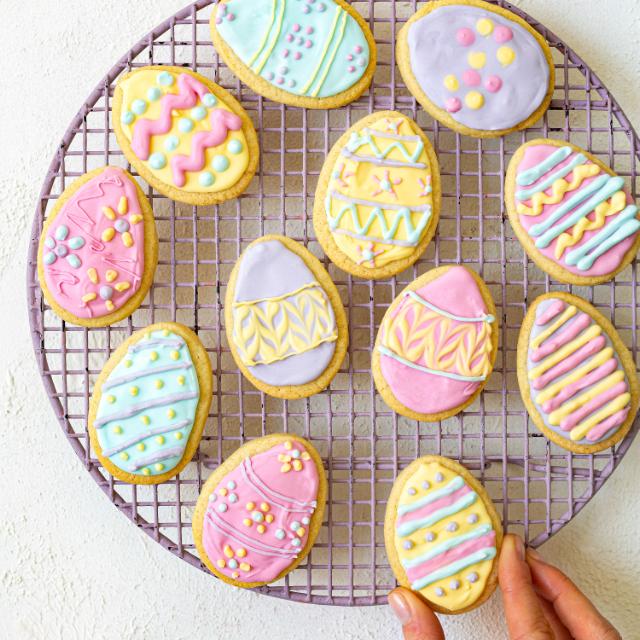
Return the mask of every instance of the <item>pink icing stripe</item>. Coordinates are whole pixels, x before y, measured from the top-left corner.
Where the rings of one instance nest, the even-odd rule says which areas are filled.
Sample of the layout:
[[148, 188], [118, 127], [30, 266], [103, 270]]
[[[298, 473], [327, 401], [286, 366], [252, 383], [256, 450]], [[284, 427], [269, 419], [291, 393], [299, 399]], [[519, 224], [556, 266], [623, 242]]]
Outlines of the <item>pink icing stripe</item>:
[[585, 417], [611, 400], [612, 400], [627, 390], [627, 385], [626, 381], [621, 381], [609, 389], [604, 391], [588, 402], [584, 406], [570, 414], [561, 421], [560, 428], [564, 431], [569, 431], [581, 421]]
[[542, 389], [558, 377], [577, 367], [587, 358], [598, 352], [605, 346], [606, 342], [605, 337], [600, 335], [595, 338], [584, 345], [572, 354], [550, 369], [544, 374], [533, 381], [533, 388], [537, 390]]
[[546, 324], [560, 313], [565, 310], [566, 306], [565, 302], [561, 300], [554, 300], [548, 307], [536, 320], [536, 325], [542, 326]]
[[538, 362], [561, 347], [569, 342], [579, 334], [582, 330], [587, 328], [591, 323], [591, 318], [585, 313], [578, 316], [569, 326], [554, 337], [552, 336], [544, 341], [541, 346], [533, 351], [530, 357], [533, 362]]
[[465, 495], [472, 491], [470, 487], [466, 485], [447, 496], [428, 504], [421, 508], [415, 511], [407, 513], [397, 518], [397, 526], [408, 521], [418, 520], [424, 518], [437, 511], [445, 507], [450, 506], [455, 503]]
[[132, 147], [135, 154], [142, 160], [147, 160], [150, 153], [150, 141], [152, 136], [166, 134], [172, 127], [172, 109], [187, 109], [196, 106], [198, 99], [210, 92], [208, 88], [195, 78], [186, 73], [178, 76], [178, 94], [168, 93], [161, 99], [161, 113], [157, 121], [142, 117], [136, 124], [133, 132]]
[[588, 441], [593, 442], [602, 438], [607, 432], [623, 423], [627, 417], [629, 411], [629, 407], [627, 407], [614, 414], [604, 421], [590, 430], [586, 437]]
[[180, 188], [186, 183], [185, 171], [199, 171], [205, 166], [205, 149], [218, 146], [224, 142], [227, 137], [229, 129], [235, 131], [240, 129], [242, 125], [242, 119], [235, 114], [223, 109], [213, 109], [210, 116], [211, 131], [198, 132], [193, 137], [191, 155], [177, 154], [171, 160], [174, 183]]
[[611, 358], [581, 379], [567, 386], [563, 389], [553, 398], [545, 402], [542, 407], [545, 412], [549, 413], [562, 405], [565, 401], [573, 396], [578, 392], [597, 382], [616, 370], [618, 363], [614, 358]]
[[412, 582], [449, 564], [466, 557], [482, 549], [495, 546], [495, 541], [496, 535], [495, 531], [492, 531], [479, 538], [465, 542], [417, 566], [407, 570], [407, 578]]

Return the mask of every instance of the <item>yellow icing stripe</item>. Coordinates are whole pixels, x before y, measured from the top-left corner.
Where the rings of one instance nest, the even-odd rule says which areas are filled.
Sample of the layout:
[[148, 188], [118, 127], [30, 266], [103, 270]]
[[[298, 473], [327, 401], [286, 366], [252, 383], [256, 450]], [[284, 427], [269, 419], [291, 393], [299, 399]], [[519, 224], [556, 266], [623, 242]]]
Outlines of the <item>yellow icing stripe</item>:
[[545, 402], [553, 397], [568, 385], [573, 383], [579, 380], [591, 371], [603, 364], [613, 356], [613, 348], [606, 348], [601, 351], [585, 365], [573, 371], [570, 375], [566, 376], [556, 383], [546, 388], [537, 396], [535, 400], [537, 404], [541, 405]]
[[549, 414], [548, 419], [551, 425], [556, 426], [560, 425], [562, 419], [575, 411], [597, 396], [602, 392], [606, 391], [625, 378], [625, 373], [621, 370], [617, 370], [612, 374], [605, 378], [598, 384], [590, 388], [584, 393], [576, 398], [565, 403], [556, 410]]
[[260, 44], [253, 57], [249, 60], [248, 65], [250, 67], [252, 66], [263, 50], [266, 44], [272, 28], [275, 21], [276, 11], [278, 0], [273, 0], [270, 22], [269, 27], [265, 30], [263, 38]]
[[322, 286], [316, 281], [312, 281], [291, 292], [275, 297], [263, 298], [247, 301], [234, 302], [232, 307], [237, 308], [243, 306], [249, 306], [264, 302], [273, 302], [283, 300], [292, 297], [305, 290]]
[[529, 216], [537, 216], [542, 213], [544, 205], [552, 205], [559, 204], [567, 193], [578, 189], [586, 179], [596, 176], [600, 172], [600, 168], [594, 164], [580, 165], [573, 170], [573, 178], [571, 184], [562, 178], [555, 181], [552, 186], [552, 195], [547, 195], [544, 190], [537, 193], [532, 197], [532, 206], [531, 208], [519, 202], [517, 206], [517, 210], [520, 215]]
[[531, 345], [533, 349], [537, 349], [550, 336], [567, 321], [577, 313], [577, 308], [573, 305], [568, 307], [560, 317], [549, 327], [544, 331], [536, 336], [532, 341]]
[[529, 379], [533, 380], [537, 378], [570, 355], [592, 339], [598, 336], [602, 333], [602, 328], [598, 325], [593, 325], [572, 341], [562, 347], [547, 358], [539, 365], [529, 371]]
[[318, 84], [311, 94], [314, 97], [316, 97], [323, 85], [334, 61], [338, 50], [343, 40], [347, 21], [347, 13], [343, 12], [339, 35], [336, 41], [335, 47], [325, 67], [325, 70]]
[[570, 437], [572, 441], [578, 441], [583, 439], [591, 429], [605, 419], [623, 409], [630, 401], [631, 396], [628, 392], [620, 395], [598, 412], [585, 421], [573, 428], [570, 433]]
[[281, 31], [285, 10], [286, 0], [282, 0], [280, 13], [278, 18], [278, 22], [277, 26], [275, 30], [274, 37], [272, 41], [266, 50], [264, 57], [255, 69], [255, 73], [259, 74], [268, 60], [275, 47]]

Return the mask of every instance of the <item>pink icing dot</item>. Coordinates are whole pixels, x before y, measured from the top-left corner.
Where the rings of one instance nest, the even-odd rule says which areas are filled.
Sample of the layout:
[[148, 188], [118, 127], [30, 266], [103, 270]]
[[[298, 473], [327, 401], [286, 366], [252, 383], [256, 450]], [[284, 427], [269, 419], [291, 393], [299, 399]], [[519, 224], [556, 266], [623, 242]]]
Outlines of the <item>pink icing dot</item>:
[[235, 15], [233, 13], [229, 13], [226, 15], [226, 19], [229, 21], [231, 21], [235, 20]]
[[301, 52], [297, 51], [294, 54], [294, 58], [297, 60], [301, 59], [302, 55]]
[[308, 14], [311, 10], [309, 6], [306, 5], [302, 7], [302, 12], [306, 14]]
[[298, 32], [300, 31], [301, 27], [298, 23], [295, 23], [292, 28], [293, 28], [293, 31], [297, 33]]
[[353, 60], [353, 56], [352, 54], [348, 54], [346, 57], [347, 61], [351, 61]]
[[354, 52], [358, 54], [362, 53], [363, 49], [362, 46], [358, 45], [357, 44], [354, 48]]
[[308, 39], [307, 39], [305, 43], [305, 47], [307, 48], [311, 48], [313, 45], [312, 41]]
[[498, 92], [501, 88], [503, 83], [500, 77], [495, 75], [490, 75], [485, 81], [485, 87], [489, 92], [494, 93]]
[[351, 65], [347, 69], [349, 73], [353, 73], [355, 71], [355, 67]]
[[456, 113], [462, 108], [462, 104], [460, 100], [456, 97], [451, 97], [446, 100], [445, 103], [446, 110], [451, 113]]
[[283, 58], [287, 58], [288, 57], [290, 52], [289, 51], [288, 49], [284, 49], [282, 52], [282, 56]]
[[222, 18], [220, 16], [216, 16], [216, 18], [215, 20], [216, 24], [221, 24], [222, 22]]
[[276, 79], [276, 83], [280, 85], [282, 85], [284, 83], [284, 79], [283, 77], [279, 77]]
[[456, 39], [459, 44], [466, 47], [471, 46], [475, 41], [475, 36], [473, 30], [467, 27], [458, 29], [456, 35]]
[[471, 87], [479, 86], [481, 83], [481, 77], [477, 70], [469, 69], [463, 73], [462, 78], [465, 85]]
[[306, 29], [306, 33], [310, 35], [314, 33], [314, 30], [312, 26], [308, 26]]
[[287, 42], [292, 42], [294, 40], [294, 36], [291, 34], [287, 34], [286, 37]]
[[227, 10], [227, 6], [225, 4], [221, 4], [219, 8], [219, 12], [222, 16], [223, 15], [225, 14]]
[[498, 43], [504, 43], [509, 41], [513, 39], [513, 34], [512, 30], [508, 27], [502, 25], [498, 25], [494, 30], [493, 34], [494, 40]]
[[273, 72], [269, 71], [270, 72], [267, 72], [265, 76], [267, 79], [268, 80], [273, 80], [274, 76]]

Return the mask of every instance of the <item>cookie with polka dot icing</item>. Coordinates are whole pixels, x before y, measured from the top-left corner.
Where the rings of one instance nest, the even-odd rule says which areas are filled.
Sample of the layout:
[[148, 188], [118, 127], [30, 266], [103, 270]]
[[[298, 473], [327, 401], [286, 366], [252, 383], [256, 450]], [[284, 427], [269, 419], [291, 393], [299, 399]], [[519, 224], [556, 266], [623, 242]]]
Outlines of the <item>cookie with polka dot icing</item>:
[[88, 421], [91, 444], [102, 466], [113, 476], [124, 482], [135, 484], [160, 484], [177, 475], [189, 462], [197, 450], [212, 399], [212, 372], [208, 354], [196, 334], [185, 326], [177, 323], [164, 322], [151, 325], [134, 333], [113, 352], [96, 381], [90, 401]]
[[355, 100], [366, 91], [372, 80], [376, 65], [376, 45], [372, 34], [363, 17], [344, 0], [221, 0], [214, 9], [211, 19], [212, 40], [221, 57], [237, 76], [257, 93], [274, 101], [295, 106], [320, 109], [340, 107]]
[[322, 523], [327, 493], [327, 483], [322, 460], [310, 442], [292, 434], [273, 434], [247, 442], [219, 466], [204, 484], [197, 502], [192, 523], [195, 544], [202, 561], [214, 575], [226, 582], [239, 587], [253, 588], [277, 581], [297, 567], [310, 552]]
[[497, 585], [498, 559], [503, 537], [501, 521], [491, 500], [484, 488], [461, 464], [447, 458], [429, 455], [416, 460], [399, 474], [393, 486], [387, 505], [384, 528], [385, 544], [389, 561], [399, 584], [412, 590], [422, 598], [437, 612], [447, 614], [464, 613], [479, 606], [492, 595]]
[[465, 135], [485, 138], [502, 136], [512, 131], [525, 129], [533, 125], [548, 109], [554, 89], [555, 73], [550, 47], [543, 37], [521, 18], [508, 10], [481, 0], [436, 0], [428, 3], [410, 18], [400, 32], [397, 41], [397, 59], [402, 76], [411, 92], [429, 114], [451, 129]]
[[116, 167], [106, 166], [94, 170], [73, 181], [57, 200], [43, 227], [37, 254], [38, 276], [45, 299], [54, 311], [67, 322], [88, 327], [101, 327], [115, 323], [127, 317], [140, 306], [152, 283], [157, 263], [158, 242], [152, 208], [137, 182], [127, 171]]
[[230, 93], [201, 75], [183, 67], [161, 66], [147, 66], [135, 70], [121, 77], [117, 83], [112, 104], [113, 124], [117, 140], [127, 159], [141, 176], [159, 192], [175, 200], [195, 205], [217, 204], [240, 195], [250, 183], [257, 169], [259, 150], [256, 132], [247, 113]]

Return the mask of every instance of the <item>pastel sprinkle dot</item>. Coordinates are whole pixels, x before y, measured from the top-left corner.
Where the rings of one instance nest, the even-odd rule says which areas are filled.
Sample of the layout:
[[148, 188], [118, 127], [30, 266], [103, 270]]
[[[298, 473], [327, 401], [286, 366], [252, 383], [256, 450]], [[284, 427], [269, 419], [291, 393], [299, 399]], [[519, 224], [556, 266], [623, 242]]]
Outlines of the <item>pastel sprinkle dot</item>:
[[424, 482], [423, 480], [422, 487], [423, 489], [428, 490], [430, 487], [431, 486], [429, 482], [425, 480]]
[[436, 596], [440, 597], [444, 596], [444, 591], [441, 587], [437, 587], [435, 590], [435, 592]]
[[157, 361], [159, 356], [157, 352], [158, 351], [152, 350], [149, 355], [149, 359], [152, 361]]
[[69, 228], [65, 225], [60, 225], [56, 230], [55, 235], [56, 239], [60, 241], [64, 241], [67, 237], [69, 233]]
[[44, 260], [45, 264], [50, 265], [54, 263], [56, 259], [56, 254], [52, 252], [47, 252], [44, 256]]
[[130, 226], [128, 222], [126, 220], [122, 219], [118, 219], [114, 224], [115, 227], [118, 232], [123, 233], [129, 230]]
[[215, 171], [220, 172], [224, 172], [229, 168], [230, 164], [229, 160], [226, 156], [222, 155], [215, 155], [212, 161], [212, 166]]
[[306, 516], [302, 518], [302, 522], [304, 525], [308, 525], [310, 523], [310, 519]]
[[50, 236], [49, 236], [45, 239], [44, 243], [47, 248], [52, 249], [55, 247], [56, 243], [54, 239]]
[[107, 395], [106, 398], [107, 402], [111, 404], [115, 403], [116, 399], [115, 396], [111, 395]]
[[467, 576], [467, 580], [471, 583], [474, 583], [478, 581], [479, 577], [477, 573], [476, 572], [472, 572]]
[[316, 6], [318, 12], [324, 12], [326, 9], [326, 5], [323, 3], [321, 3]]
[[413, 496], [414, 494], [415, 496], [417, 492], [415, 488], [413, 487], [409, 487], [407, 490], [408, 495]]
[[76, 269], [81, 267], [82, 266], [82, 262], [79, 257], [73, 254], [71, 254], [65, 257], [68, 263], [72, 268]]
[[277, 78], [276, 81], [277, 84], [280, 85], [284, 84], [285, 79], [281, 76]]
[[296, 449], [293, 449], [291, 452], [291, 456], [294, 458], [299, 458], [300, 456], [300, 451]]
[[459, 589], [460, 585], [460, 581], [456, 579], [454, 579], [449, 583], [449, 587], [453, 590], [455, 590]]
[[133, 123], [135, 119], [135, 114], [131, 111], [125, 111], [124, 113], [123, 111], [121, 118], [121, 122], [126, 125], [129, 125]]
[[496, 55], [497, 59], [503, 67], [507, 67], [513, 63], [516, 57], [515, 51], [511, 47], [507, 46], [501, 46], [497, 51]]
[[126, 452], [122, 452], [119, 456], [121, 460], [126, 461], [129, 459], [129, 454]]
[[126, 368], [130, 368], [132, 366], [133, 362], [132, 360], [128, 359], [123, 362], [125, 363], [123, 363]]
[[414, 545], [412, 541], [410, 540], [405, 540], [403, 543], [403, 547], [405, 550], [409, 550], [413, 548]]
[[425, 539], [427, 542], [431, 542], [435, 540], [436, 536], [435, 533], [430, 531], [425, 535]]
[[285, 75], [288, 73], [289, 69], [287, 66], [283, 65], [278, 69], [278, 70], [280, 74]]
[[459, 526], [456, 522], [452, 522], [447, 525], [447, 531], [451, 532], [455, 532], [459, 527]]
[[227, 150], [231, 153], [235, 155], [240, 154], [243, 150], [243, 145], [240, 141], [236, 139], [232, 139], [227, 146]]
[[313, 46], [313, 42], [309, 39], [308, 38], [305, 42], [305, 47], [307, 48], [311, 48]]
[[167, 417], [170, 418], [170, 419], [175, 417], [176, 413], [174, 409], [171, 408], [167, 410]]
[[218, 490], [219, 495], [223, 496], [223, 497], [227, 495], [228, 494], [228, 490], [227, 489], [223, 487]]
[[209, 502], [214, 502], [217, 500], [217, 496], [214, 491], [214, 493], [209, 494]]
[[457, 77], [452, 74], [448, 74], [444, 79], [444, 84], [445, 88], [452, 92], [459, 90], [459, 83]]
[[308, 26], [306, 29], [306, 33], [310, 35], [314, 33], [314, 30], [312, 26]]
[[297, 23], [295, 23], [292, 28], [294, 32], [298, 33], [301, 29], [301, 26]]
[[78, 236], [74, 236], [76, 237], [72, 237], [69, 241], [69, 244], [70, 248], [75, 250], [79, 249], [83, 247], [85, 243], [85, 241], [82, 237]]
[[444, 480], [444, 476], [441, 472], [437, 472], [435, 475], [435, 481], [437, 482], [441, 482]]
[[459, 44], [464, 47], [471, 46], [475, 41], [475, 35], [472, 29], [468, 28], [460, 28], [456, 33], [456, 39]]
[[501, 25], [497, 25], [492, 36], [497, 43], [502, 44], [509, 41], [513, 38], [513, 32], [509, 27]]
[[266, 71], [265, 78], [270, 81], [274, 80], [274, 76], [273, 72], [269, 71], [267, 73]]
[[357, 62], [358, 66], [363, 67], [365, 67], [367, 63], [367, 59], [363, 57], [360, 57]]
[[208, 187], [214, 184], [215, 180], [215, 176], [211, 172], [207, 171], [202, 171], [200, 174], [198, 179], [201, 186]]
[[181, 118], [178, 123], [179, 130], [183, 133], [188, 133], [192, 131], [194, 127], [193, 121], [188, 118]]
[[265, 516], [265, 521], [268, 523], [272, 523], [274, 520], [274, 516], [270, 513]]
[[244, 563], [240, 563], [240, 569], [243, 571], [247, 572], [251, 570], [251, 565], [243, 562]]
[[262, 513], [258, 511], [254, 511], [251, 513], [251, 517], [254, 522], [261, 522], [265, 519]]
[[463, 74], [462, 78], [465, 85], [469, 87], [475, 87], [481, 85], [481, 76], [479, 72], [473, 69], [467, 69]]
[[487, 90], [491, 93], [495, 93], [499, 91], [502, 87], [502, 81], [500, 77], [496, 75], [490, 75], [485, 81], [484, 85]]
[[284, 539], [286, 534], [285, 535], [285, 531], [282, 529], [277, 529], [275, 533], [275, 537], [280, 540]]
[[119, 425], [117, 425], [113, 427], [113, 433], [116, 434], [122, 434], [123, 432], [123, 430], [121, 426]]
[[309, 6], [307, 5], [306, 5], [302, 7], [302, 12], [306, 14], [308, 14], [311, 10]]
[[136, 386], [132, 386], [129, 391], [130, 391], [131, 396], [137, 396], [139, 392], [139, 388]]
[[179, 351], [175, 350], [173, 350], [170, 354], [171, 359], [176, 360], [180, 359], [180, 355]]
[[68, 253], [68, 248], [64, 245], [60, 245], [56, 248], [55, 252], [57, 256], [61, 257], [65, 257]]
[[165, 437], [161, 435], [159, 436], [157, 436], [156, 439], [157, 444], [162, 445], [165, 443]]
[[214, 107], [217, 103], [217, 98], [211, 93], [207, 93], [202, 97], [202, 101], [205, 106], [209, 108]]
[[238, 561], [232, 558], [233, 559], [229, 559], [228, 563], [227, 563], [229, 568], [233, 569], [237, 569], [238, 565]]
[[265, 533], [266, 529], [265, 525], [261, 524], [259, 524], [256, 528], [257, 532], [261, 534]]
[[135, 114], [140, 115], [144, 114], [147, 109], [147, 102], [141, 99], [137, 99], [132, 102], [131, 109]]
[[174, 82], [174, 78], [168, 71], [164, 71], [159, 74], [157, 79], [158, 83], [164, 86], [171, 86]]
[[179, 138], [174, 135], [169, 135], [165, 140], [163, 145], [166, 151], [170, 152], [175, 150], [179, 145]]
[[476, 25], [476, 29], [480, 35], [484, 36], [488, 36], [492, 33], [494, 28], [494, 24], [492, 20], [486, 18], [482, 18], [477, 21]]
[[203, 120], [207, 115], [207, 111], [205, 107], [201, 106], [197, 106], [191, 110], [190, 114], [192, 119], [198, 121]]
[[299, 538], [296, 538], [291, 542], [292, 546], [297, 547], [301, 546], [301, 542]]
[[217, 566], [222, 569], [223, 568], [225, 568], [226, 564], [225, 560], [221, 558], [217, 560]]
[[247, 511], [251, 511], [255, 509], [255, 503], [253, 502], [250, 502], [246, 503], [245, 507]]
[[148, 415], [142, 415], [140, 419], [143, 424], [148, 425], [149, 425], [151, 421]]
[[146, 445], [143, 443], [139, 443], [136, 448], [140, 451], [144, 451], [146, 449]]
[[246, 518], [244, 519], [243, 520], [243, 524], [248, 527], [251, 527], [252, 525], [252, 520]]
[[247, 553], [246, 549], [242, 548], [240, 548], [236, 550], [236, 553], [237, 557], [243, 558], [246, 557]]
[[479, 518], [477, 514], [473, 513], [474, 514], [470, 514], [467, 518], [467, 522], [471, 524], [474, 524], [478, 522]]
[[236, 485], [235, 481], [231, 480], [227, 483], [227, 488], [230, 490], [235, 490], [237, 485]]
[[301, 36], [300, 35], [297, 39], [297, 43], [298, 45], [302, 45], [304, 42], [304, 38]]
[[152, 168], [156, 170], [159, 170], [165, 167], [167, 163], [166, 158], [164, 154], [160, 152], [154, 152], [149, 158], [149, 163]]
[[445, 106], [446, 110], [450, 113], [454, 113], [458, 112], [462, 108], [462, 104], [459, 98], [455, 97], [450, 97], [445, 102]]
[[175, 433], [174, 436], [176, 440], [180, 440], [184, 437], [182, 432], [179, 431]]
[[231, 13], [229, 13], [226, 15], [226, 19], [229, 21], [234, 21], [235, 19], [235, 14]]
[[150, 469], [146, 467], [142, 469], [142, 471], [145, 476], [149, 476], [151, 473]]
[[468, 64], [474, 69], [481, 69], [485, 66], [486, 62], [486, 54], [483, 52], [477, 51], [479, 52], [470, 52], [467, 57]]
[[179, 375], [181, 376], [178, 376], [177, 381], [180, 386], [183, 386], [185, 383], [185, 378], [183, 375]]
[[261, 511], [266, 512], [267, 512], [270, 510], [270, 506], [268, 503], [264, 502], [260, 504], [260, 507]]
[[147, 92], [147, 99], [152, 102], [158, 100], [162, 95], [162, 91], [157, 87], [150, 87]]
[[348, 72], [351, 73], [355, 72], [355, 67], [352, 65], [350, 65], [347, 69]]
[[286, 450], [290, 450], [292, 449], [292, 445], [291, 441], [285, 441], [284, 445], [283, 445]]
[[281, 56], [284, 58], [287, 58], [290, 54], [290, 53], [289, 49], [285, 49], [281, 52]]
[[287, 42], [291, 43], [294, 39], [294, 36], [291, 34], [287, 34], [286, 37]]
[[230, 493], [228, 498], [231, 503], [235, 503], [238, 501], [238, 497], [237, 494], [233, 493]]
[[484, 104], [484, 96], [480, 92], [476, 91], [470, 91], [465, 97], [465, 104], [471, 109], [477, 110], [481, 108]]
[[302, 57], [302, 53], [298, 51], [297, 50], [294, 54], [294, 59], [296, 60], [300, 60]]
[[160, 472], [164, 470], [165, 467], [164, 466], [162, 463], [156, 463], [155, 466], [155, 470]]
[[357, 54], [358, 54], [362, 53], [363, 49], [362, 46], [358, 45], [357, 44], [354, 48], [354, 52]]
[[222, 513], [226, 512], [228, 508], [227, 504], [223, 503], [220, 503], [217, 508], [219, 512], [223, 512]]

